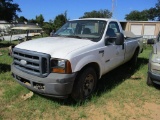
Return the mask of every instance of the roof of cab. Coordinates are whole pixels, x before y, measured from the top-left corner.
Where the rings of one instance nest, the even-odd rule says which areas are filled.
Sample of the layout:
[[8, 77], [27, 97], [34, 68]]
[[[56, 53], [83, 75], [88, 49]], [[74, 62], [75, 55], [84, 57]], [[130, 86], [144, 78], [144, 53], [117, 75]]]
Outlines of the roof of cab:
[[84, 18], [80, 19], [76, 19], [70, 20], [68, 21], [81, 20], [97, 20], [110, 21], [118, 21], [116, 19], [106, 18]]

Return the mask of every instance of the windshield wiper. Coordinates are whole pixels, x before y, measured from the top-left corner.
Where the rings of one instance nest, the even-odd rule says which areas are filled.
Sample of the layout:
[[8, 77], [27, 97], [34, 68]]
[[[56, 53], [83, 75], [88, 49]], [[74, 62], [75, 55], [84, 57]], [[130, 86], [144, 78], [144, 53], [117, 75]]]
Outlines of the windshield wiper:
[[52, 37], [57, 37], [61, 35], [55, 34], [53, 34]]
[[79, 36], [73, 35], [64, 35], [54, 34], [53, 37], [67, 37], [74, 38], [83, 39]]
[[82, 37], [75, 35], [64, 35], [66, 36], [62, 35], [54, 34], [53, 37], [65, 37], [74, 38], [83, 39], [92, 40], [90, 41], [94, 40], [92, 38]]
[[74, 38], [83, 39], [92, 40], [92, 38], [82, 37], [74, 35], [68, 35], [70, 36], [66, 36], [64, 37], [69, 37]]
[[69, 37], [74, 38], [83, 39], [79, 36], [73, 35], [69, 35], [64, 37]]

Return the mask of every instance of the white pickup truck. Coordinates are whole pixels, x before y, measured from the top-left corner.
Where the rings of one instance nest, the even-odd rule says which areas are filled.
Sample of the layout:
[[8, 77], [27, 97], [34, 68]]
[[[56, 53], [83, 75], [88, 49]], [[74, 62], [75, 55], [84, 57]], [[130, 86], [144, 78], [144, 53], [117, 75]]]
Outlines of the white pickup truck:
[[12, 55], [13, 57], [13, 62], [11, 66], [11, 69], [13, 76], [17, 82], [34, 92], [47, 96], [62, 98], [66, 98], [70, 94], [74, 100], [84, 100], [91, 96], [96, 87], [98, 79], [100, 79], [102, 75], [123, 64], [129, 61], [136, 62], [138, 54], [142, 51], [141, 37], [137, 37], [131, 38], [124, 35], [120, 24], [117, 20], [111, 19], [91, 18], [82, 19], [70, 20], [64, 25], [51, 37], [41, 38], [21, 43], [14, 47]]

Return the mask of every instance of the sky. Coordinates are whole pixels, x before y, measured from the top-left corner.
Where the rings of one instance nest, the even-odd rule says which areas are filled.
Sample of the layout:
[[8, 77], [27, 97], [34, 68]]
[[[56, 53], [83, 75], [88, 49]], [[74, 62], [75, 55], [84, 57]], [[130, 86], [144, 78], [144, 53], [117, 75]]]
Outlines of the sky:
[[[42, 14], [46, 22], [47, 22], [50, 20], [54, 20], [54, 19], [57, 15], [62, 14], [66, 11], [67, 11], [67, 18], [70, 19], [75, 19], [79, 18], [83, 16], [85, 12], [90, 12], [94, 10], [107, 9], [110, 11], [112, 11], [112, 2], [113, 0], [13, 0], [13, 3], [17, 3], [21, 9], [22, 12], [18, 13], [17, 13], [19, 17], [22, 16], [23, 16], [28, 19], [35, 19], [36, 16]], [[154, 7], [158, 0], [114, 0], [114, 6], [113, 18], [120, 20], [125, 20], [125, 15], [130, 13], [131, 11], [136, 10], [140, 11]]]

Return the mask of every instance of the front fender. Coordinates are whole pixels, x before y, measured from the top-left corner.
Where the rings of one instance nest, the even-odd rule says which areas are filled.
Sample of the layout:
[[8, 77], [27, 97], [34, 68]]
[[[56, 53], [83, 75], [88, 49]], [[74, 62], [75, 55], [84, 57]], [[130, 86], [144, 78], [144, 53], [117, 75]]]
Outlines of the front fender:
[[100, 73], [100, 78], [102, 74], [102, 71], [104, 71], [104, 67], [102, 61], [99, 57], [92, 55], [87, 55], [87, 56], [80, 58], [75, 58], [74, 61], [74, 65], [72, 67], [72, 71], [75, 72], [79, 71], [84, 67], [90, 63], [97, 63], [99, 67]]

